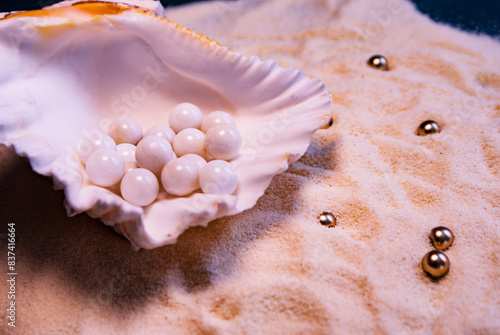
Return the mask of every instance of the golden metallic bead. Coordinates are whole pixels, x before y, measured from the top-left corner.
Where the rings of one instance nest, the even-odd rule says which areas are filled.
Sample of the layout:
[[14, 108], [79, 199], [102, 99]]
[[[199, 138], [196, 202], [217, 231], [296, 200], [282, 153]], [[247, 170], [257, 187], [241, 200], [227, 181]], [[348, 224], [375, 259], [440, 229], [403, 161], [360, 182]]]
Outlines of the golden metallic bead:
[[389, 65], [387, 60], [384, 56], [380, 55], [374, 55], [367, 61], [368, 65], [372, 67], [380, 70], [387, 71], [389, 70]]
[[417, 129], [417, 135], [422, 136], [430, 135], [431, 134], [440, 133], [441, 130], [439, 125], [435, 121], [431, 120], [428, 120], [421, 123]]
[[429, 236], [435, 249], [438, 250], [446, 250], [452, 245], [454, 240], [454, 236], [452, 232], [448, 228], [441, 226], [433, 229], [432, 230]]
[[336, 220], [332, 213], [328, 212], [323, 212], [318, 218], [320, 222], [323, 226], [334, 227], [336, 224]]
[[320, 129], [326, 129], [330, 128], [333, 124], [333, 118], [334, 117], [330, 116], [329, 122], [324, 126]]
[[448, 258], [443, 251], [433, 250], [428, 253], [423, 257], [422, 262], [422, 267], [424, 271], [430, 276], [435, 279], [441, 278], [446, 275], [449, 271], [450, 266], [450, 262]]

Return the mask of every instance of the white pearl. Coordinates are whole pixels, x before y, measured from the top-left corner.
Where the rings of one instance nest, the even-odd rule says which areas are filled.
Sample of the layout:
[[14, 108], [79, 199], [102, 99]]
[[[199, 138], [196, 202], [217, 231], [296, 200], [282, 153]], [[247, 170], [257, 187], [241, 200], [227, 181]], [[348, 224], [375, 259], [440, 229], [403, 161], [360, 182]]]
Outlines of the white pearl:
[[138, 144], [136, 150], [136, 159], [137, 163], [140, 167], [145, 168], [149, 170], [154, 173], [159, 173], [165, 164], [173, 158], [173, 153], [172, 148], [169, 142], [165, 139], [161, 137], [157, 136], [149, 136], [142, 139]]
[[86, 170], [89, 178], [94, 184], [105, 187], [111, 186], [119, 182], [125, 171], [125, 164], [121, 155], [116, 151], [109, 149], [99, 149], [90, 155], [87, 161]]
[[136, 162], [137, 161], [128, 161], [130, 162], [125, 162], [125, 173], [129, 172], [130, 170], [139, 168], [139, 167]]
[[[207, 164], [207, 161], [202, 157], [198, 155], [194, 154], [188, 154], [183, 156], [180, 158], [186, 159], [190, 161], [196, 166], [199, 175], [199, 172], [200, 174], [202, 168]], [[199, 180], [197, 180], [196, 187], [196, 189], [200, 188]]]
[[232, 194], [236, 190], [238, 183], [237, 175], [233, 166], [228, 162], [221, 160], [215, 160], [210, 162], [201, 170], [199, 180], [202, 191], [208, 194]]
[[197, 165], [188, 159], [182, 158], [178, 158], [168, 162], [162, 170], [161, 177], [162, 185], [168, 193], [179, 196], [187, 195], [191, 193], [199, 187], [199, 175]]
[[205, 134], [197, 129], [192, 128], [188, 128], [179, 132], [175, 138], [173, 143], [173, 147], [175, 152], [178, 156], [182, 156], [188, 154], [196, 154], [204, 157], [205, 151], [205, 143], [204, 145]]
[[198, 129], [200, 128], [203, 116], [202, 113], [198, 107], [190, 103], [182, 103], [174, 107], [173, 111], [169, 114], [169, 124], [172, 129], [177, 133], [184, 129], [189, 128], [194, 128]]
[[86, 164], [88, 158], [91, 154], [97, 150], [102, 149], [107, 149], [116, 150], [116, 145], [113, 139], [109, 136], [105, 134], [99, 132], [91, 135], [86, 138], [79, 143], [77, 150], [83, 163]]
[[131, 162], [135, 162], [135, 158], [136, 146], [132, 144], [128, 143], [121, 143], [123, 144], [118, 144], [116, 147], [117, 152], [121, 155], [125, 163]]
[[157, 125], [150, 128], [144, 133], [144, 137], [156, 135], [164, 138], [170, 143], [172, 144], [174, 139], [176, 135], [174, 131], [169, 127], [164, 125]]
[[139, 206], [146, 206], [152, 203], [158, 195], [159, 191], [159, 183], [155, 175], [151, 171], [141, 168], [133, 169], [126, 173], [121, 182], [120, 189], [124, 199], [134, 205]]
[[208, 129], [216, 125], [223, 124], [230, 124], [235, 125], [235, 121], [231, 115], [225, 112], [221, 111], [214, 111], [203, 118], [201, 125], [201, 129], [205, 134], [208, 130]]
[[110, 126], [108, 133], [115, 141], [117, 143], [126, 143], [137, 144], [141, 139], [143, 135], [141, 126], [135, 119], [127, 117], [122, 117], [113, 121]]
[[195, 164], [197, 167], [199, 172], [207, 163], [207, 161], [202, 157], [198, 155], [194, 154], [187, 154], [181, 157], [189, 160]]
[[229, 160], [235, 158], [239, 154], [242, 144], [242, 137], [239, 131], [234, 125], [226, 124], [221, 124], [210, 128], [207, 133], [205, 139], [205, 145], [207, 153], [213, 158], [218, 159]]

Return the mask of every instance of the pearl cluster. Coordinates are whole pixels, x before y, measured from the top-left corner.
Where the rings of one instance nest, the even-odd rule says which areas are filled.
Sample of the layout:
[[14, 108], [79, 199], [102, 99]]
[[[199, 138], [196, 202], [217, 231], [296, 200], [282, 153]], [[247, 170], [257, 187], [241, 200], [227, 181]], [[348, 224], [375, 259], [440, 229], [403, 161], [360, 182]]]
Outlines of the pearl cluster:
[[231, 114], [221, 111], [215, 111], [204, 117], [200, 109], [191, 103], [182, 103], [174, 107], [168, 118], [169, 125], [155, 125], [143, 133], [141, 125], [134, 118], [122, 117], [113, 121], [107, 134], [96, 133], [81, 141], [78, 147], [78, 152], [91, 182], [101, 187], [111, 187], [118, 185], [123, 198], [134, 205], [147, 206], [156, 199], [162, 186], [169, 194], [176, 196], [186, 196], [199, 189], [206, 194], [233, 194], [238, 184], [236, 171], [228, 161], [238, 157], [242, 144], [242, 137]]

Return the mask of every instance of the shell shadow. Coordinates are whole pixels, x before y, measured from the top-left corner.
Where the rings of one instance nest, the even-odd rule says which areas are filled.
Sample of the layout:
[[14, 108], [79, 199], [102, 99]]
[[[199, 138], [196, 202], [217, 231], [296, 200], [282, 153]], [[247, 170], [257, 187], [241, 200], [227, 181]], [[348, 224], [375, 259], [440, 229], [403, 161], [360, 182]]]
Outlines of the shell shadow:
[[[221, 219], [210, 223], [208, 228], [199, 227], [188, 229], [175, 244], [152, 250], [133, 251], [128, 241], [100, 222], [82, 214], [69, 219], [63, 206], [64, 196], [63, 191], [53, 191], [52, 180], [34, 173], [26, 160], [15, 155], [12, 150], [0, 147], [0, 198], [0, 223], [16, 222], [16, 248], [18, 252], [17, 269], [24, 277], [34, 281], [45, 277], [54, 278], [68, 294], [78, 294], [100, 307], [106, 313], [121, 315], [145, 306], [150, 300], [162, 300], [162, 304], [168, 304], [167, 287], [180, 285], [187, 293], [203, 290], [210, 286], [214, 277], [230, 274], [238, 262], [239, 252], [253, 239], [259, 238], [269, 226], [269, 222], [248, 222], [250, 216], [242, 212], [237, 220], [245, 220], [253, 238], [240, 239], [246, 232], [235, 233], [234, 220]], [[302, 184], [294, 182], [292, 177], [287, 184], [286, 200], [294, 199], [297, 204], [302, 201], [300, 194]], [[274, 201], [265, 198], [279, 197], [276, 193], [280, 183], [279, 178], [259, 201], [257, 207]], [[221, 254], [224, 255], [223, 263], [214, 268], [213, 259], [221, 259]], [[24, 292], [29, 293], [30, 287], [20, 287]], [[0, 238], [0, 245], [6, 243], [6, 239]]]

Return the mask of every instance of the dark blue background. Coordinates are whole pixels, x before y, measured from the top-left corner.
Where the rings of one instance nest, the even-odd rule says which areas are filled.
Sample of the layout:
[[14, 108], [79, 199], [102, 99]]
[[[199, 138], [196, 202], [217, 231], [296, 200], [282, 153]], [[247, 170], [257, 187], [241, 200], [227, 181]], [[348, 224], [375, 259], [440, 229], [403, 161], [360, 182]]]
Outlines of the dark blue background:
[[[452, 25], [469, 31], [486, 33], [495, 36], [500, 36], [500, 0], [413, 0], [417, 5], [420, 11], [427, 14], [436, 21], [447, 22]], [[0, 12], [5, 11], [37, 9], [60, 1], [54, 0], [1, 0], [0, 7]], [[173, 6], [202, 0], [162, 0], [163, 6]]]

